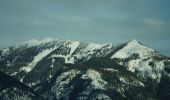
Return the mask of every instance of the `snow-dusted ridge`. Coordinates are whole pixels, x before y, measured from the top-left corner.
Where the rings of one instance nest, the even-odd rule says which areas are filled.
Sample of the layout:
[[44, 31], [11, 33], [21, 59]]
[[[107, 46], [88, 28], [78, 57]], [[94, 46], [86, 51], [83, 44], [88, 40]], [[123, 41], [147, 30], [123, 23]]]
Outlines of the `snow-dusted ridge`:
[[22, 43], [16, 44], [18, 45], [14, 48], [18, 48], [24, 46], [30, 47], [35, 46], [42, 44], [43, 44], [54, 41], [58, 41], [58, 42], [62, 40], [51, 38], [44, 38], [46, 39], [40, 40], [34, 39], [26, 41]]
[[38, 54], [38, 55], [34, 57], [33, 61], [29, 64], [28, 65], [21, 68], [20, 71], [24, 71], [28, 73], [29, 72], [34, 68], [36, 64], [40, 61], [50, 53], [56, 49], [58, 47], [53, 47], [55, 48], [52, 48], [44, 50]]
[[[0, 51], [0, 73], [2, 71], [9, 75], [13, 77], [32, 88], [44, 98], [48, 100], [68, 100], [72, 99], [81, 100], [112, 100], [116, 99], [121, 100], [127, 100], [143, 98], [139, 100], [157, 100], [155, 93], [148, 93], [148, 89], [151, 91], [160, 92], [154, 89], [166, 89], [170, 75], [169, 73], [170, 71], [167, 66], [170, 66], [170, 60], [163, 56], [154, 50], [150, 48], [145, 46], [136, 40], [129, 41], [125, 43], [119, 44], [108, 43], [102, 44], [85, 42], [68, 40], [61, 40], [48, 38], [43, 40], [32, 40], [22, 43], [14, 48], [7, 48]], [[5, 96], [7, 94], [12, 94], [10, 91], [6, 92], [2, 95], [2, 92], [0, 91], [0, 98]], [[166, 79], [162, 81], [165, 75], [167, 75]], [[156, 87], [162, 85], [160, 84], [163, 83], [163, 87]], [[0, 89], [2, 88], [1, 83], [4, 82], [0, 82]], [[18, 98], [14, 98], [14, 100], [18, 100]], [[13, 87], [13, 82], [11, 82], [11, 83]], [[167, 100], [166, 98], [161, 100]], [[35, 100], [35, 99], [29, 99], [31, 100]], [[164, 69], [167, 68], [167, 71]], [[36, 99], [41, 100], [43, 99]], [[1, 79], [1, 73], [0, 76]]]

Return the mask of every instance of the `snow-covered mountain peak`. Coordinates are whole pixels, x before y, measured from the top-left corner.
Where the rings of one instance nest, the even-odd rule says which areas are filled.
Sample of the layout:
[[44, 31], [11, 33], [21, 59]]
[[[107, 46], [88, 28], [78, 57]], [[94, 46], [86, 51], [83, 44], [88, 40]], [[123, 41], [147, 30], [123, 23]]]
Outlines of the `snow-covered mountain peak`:
[[113, 55], [111, 58], [123, 58], [121, 59], [127, 58], [133, 54], [138, 54], [140, 58], [141, 57], [144, 57], [149, 56], [151, 52], [154, 52], [154, 50], [143, 45], [136, 40], [132, 40], [132, 41], [127, 42], [125, 46]]
[[132, 39], [131, 42], [139, 42], [135, 39]]
[[134, 45], [132, 44], [138, 45], [142, 45], [140, 42], [134, 39], [130, 40], [132, 41], [127, 42], [127, 44], [131, 44]]

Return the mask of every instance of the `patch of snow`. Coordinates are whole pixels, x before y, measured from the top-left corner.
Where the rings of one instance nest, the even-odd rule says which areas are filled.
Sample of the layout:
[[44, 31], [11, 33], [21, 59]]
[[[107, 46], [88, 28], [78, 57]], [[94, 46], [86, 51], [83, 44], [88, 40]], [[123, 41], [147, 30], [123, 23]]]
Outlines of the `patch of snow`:
[[11, 65], [10, 61], [7, 61], [6, 66], [8, 67], [12, 66]]
[[121, 82], [126, 83], [125, 79], [122, 77], [119, 78], [119, 79]]
[[105, 71], [116, 72], [118, 72], [118, 70], [111, 68], [104, 68]]
[[2, 50], [2, 54], [0, 55], [5, 56], [7, 54], [9, 54], [9, 50], [10, 52], [9, 48], [6, 48]]
[[82, 78], [85, 79], [91, 79], [92, 80], [91, 84], [97, 89], [104, 89], [104, 88], [107, 84], [107, 82], [102, 79], [100, 73], [94, 70], [89, 70], [85, 73], [87, 74], [82, 75]]
[[22, 82], [23, 82], [24, 76], [19, 80]]
[[138, 56], [141, 57], [149, 56], [151, 52], [154, 52], [154, 50], [144, 46], [139, 43], [135, 40], [131, 41], [125, 46], [125, 47], [121, 49], [112, 56], [111, 58], [119, 58], [123, 59], [127, 58], [133, 54], [135, 53], [140, 55]]
[[138, 81], [133, 81], [132, 84], [137, 86], [141, 86], [144, 87], [145, 86], [142, 82]]
[[5, 49], [1, 50], [4, 52], [9, 52], [9, 48], [7, 48]]
[[53, 68], [54, 67], [53, 63], [54, 65], [55, 59], [53, 57], [52, 61], [52, 65], [49, 67]]
[[39, 79], [37, 82], [32, 82], [27, 85], [31, 87], [34, 86], [39, 83], [40, 83]]
[[[143, 83], [139, 81], [135, 81], [131, 82], [130, 81], [126, 81], [125, 78], [121, 77], [120, 76], [119, 80], [124, 83], [126, 84], [131, 84], [144, 87], [144, 84]], [[131, 83], [129, 83], [129, 82], [130, 82]]]
[[69, 59], [69, 56], [67, 55], [52, 55], [51, 58], [60, 58], [58, 57], [63, 58], [65, 59], [65, 63], [73, 63], [74, 65], [74, 59]]
[[146, 86], [140, 81], [138, 81], [139, 85], [143, 87]]
[[140, 66], [139, 66], [141, 61], [141, 59], [137, 59], [135, 60], [130, 60], [128, 63], [128, 70], [132, 72], [135, 72], [135, 69], [138, 67], [142, 67]]
[[49, 75], [49, 79], [53, 78], [52, 77], [52, 75]]
[[33, 61], [29, 64], [28, 65], [21, 68], [20, 71], [24, 71], [28, 73], [29, 72], [34, 68], [36, 64], [40, 61], [50, 53], [56, 49], [58, 47], [53, 47], [55, 48], [52, 48], [44, 50], [38, 54], [38, 55], [34, 57]]
[[66, 59], [65, 58], [65, 63], [70, 63], [74, 64], [75, 60], [73, 57], [69, 58], [68, 55]]
[[17, 74], [19, 72], [15, 72], [10, 75], [11, 76], [13, 76]]

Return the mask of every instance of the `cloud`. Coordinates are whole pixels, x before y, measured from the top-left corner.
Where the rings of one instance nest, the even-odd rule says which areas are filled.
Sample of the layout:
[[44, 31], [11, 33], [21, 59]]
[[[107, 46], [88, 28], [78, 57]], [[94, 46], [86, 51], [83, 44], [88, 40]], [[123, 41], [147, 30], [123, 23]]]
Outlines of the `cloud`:
[[144, 25], [145, 25], [152, 28], [161, 28], [164, 24], [164, 22], [158, 19], [150, 18], [145, 18], [143, 21]]

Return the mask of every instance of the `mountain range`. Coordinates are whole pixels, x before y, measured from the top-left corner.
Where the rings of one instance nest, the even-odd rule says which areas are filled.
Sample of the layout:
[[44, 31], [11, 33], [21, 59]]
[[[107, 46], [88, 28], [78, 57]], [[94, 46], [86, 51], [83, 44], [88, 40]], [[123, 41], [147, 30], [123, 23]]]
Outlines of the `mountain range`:
[[144, 45], [136, 40], [132, 40], [127, 42], [118, 44], [110, 43], [101, 44], [95, 43], [77, 41], [69, 40], [61, 40], [48, 38], [43, 40], [33, 40], [27, 41], [11, 47], [0, 50], [0, 100], [168, 100], [170, 97], [170, 58], [166, 56], [161, 54], [155, 50], [151, 48]]

